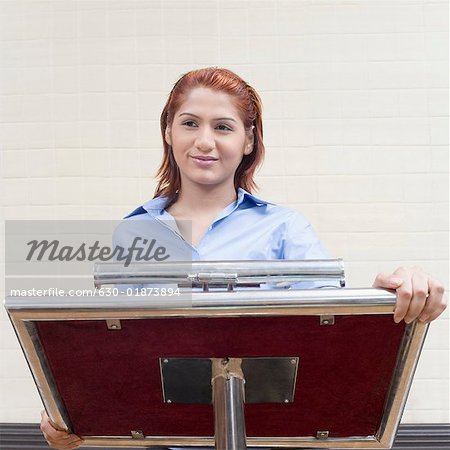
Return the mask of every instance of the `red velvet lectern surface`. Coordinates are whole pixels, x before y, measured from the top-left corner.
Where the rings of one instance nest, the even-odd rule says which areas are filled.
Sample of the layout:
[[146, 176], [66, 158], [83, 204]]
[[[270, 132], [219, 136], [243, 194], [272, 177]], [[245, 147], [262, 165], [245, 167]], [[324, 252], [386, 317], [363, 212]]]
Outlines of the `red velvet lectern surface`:
[[299, 356], [299, 362], [294, 401], [290, 404], [245, 404], [247, 436], [287, 437], [294, 436], [316, 436], [317, 430], [328, 430], [330, 437], [373, 436], [379, 428], [405, 327], [394, 323], [391, 314], [359, 316], [349, 315], [335, 316], [335, 325], [320, 325], [318, 316], [290, 316], [155, 318], [121, 320], [122, 330], [108, 331], [104, 320], [36, 321], [36, 329], [63, 403], [67, 411], [75, 433], [84, 436], [130, 435], [130, 430], [142, 430], [145, 435], [196, 436], [214, 436], [213, 405], [168, 404], [163, 402], [159, 357], [242, 357]]

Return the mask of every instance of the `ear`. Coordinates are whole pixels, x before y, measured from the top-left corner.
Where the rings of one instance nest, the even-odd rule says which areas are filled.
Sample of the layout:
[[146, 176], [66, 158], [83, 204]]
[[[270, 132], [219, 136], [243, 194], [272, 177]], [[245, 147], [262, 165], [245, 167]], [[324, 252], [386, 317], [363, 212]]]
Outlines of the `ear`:
[[170, 133], [171, 131], [169, 126], [167, 126], [165, 132], [165, 141], [166, 141], [168, 145], [172, 145], [172, 142]]
[[246, 140], [244, 152], [244, 155], [248, 155], [249, 154], [253, 151], [254, 145], [254, 127], [251, 127], [249, 131], [246, 132]]

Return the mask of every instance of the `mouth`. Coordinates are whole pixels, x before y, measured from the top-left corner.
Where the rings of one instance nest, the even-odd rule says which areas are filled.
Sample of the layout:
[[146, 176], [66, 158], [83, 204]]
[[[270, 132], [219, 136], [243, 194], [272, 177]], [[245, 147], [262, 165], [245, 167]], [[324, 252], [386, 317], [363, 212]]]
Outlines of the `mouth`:
[[193, 155], [190, 157], [196, 160], [203, 161], [216, 161], [219, 159], [211, 156]]

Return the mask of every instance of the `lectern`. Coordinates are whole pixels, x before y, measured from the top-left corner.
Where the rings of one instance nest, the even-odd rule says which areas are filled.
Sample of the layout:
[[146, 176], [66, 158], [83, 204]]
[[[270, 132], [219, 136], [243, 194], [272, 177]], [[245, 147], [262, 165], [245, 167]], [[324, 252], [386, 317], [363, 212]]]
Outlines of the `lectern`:
[[[428, 326], [419, 322], [395, 324], [392, 318], [396, 295], [386, 290], [335, 288], [345, 284], [341, 260], [321, 261], [251, 261], [177, 262], [123, 266], [115, 263], [96, 265], [94, 278], [98, 295], [90, 297], [7, 297], [6, 306], [48, 414], [58, 428], [72, 431], [83, 438], [87, 446], [112, 447], [214, 447], [219, 450], [242, 450], [246, 448], [391, 448]], [[326, 287], [314, 289], [298, 289], [306, 282]]]

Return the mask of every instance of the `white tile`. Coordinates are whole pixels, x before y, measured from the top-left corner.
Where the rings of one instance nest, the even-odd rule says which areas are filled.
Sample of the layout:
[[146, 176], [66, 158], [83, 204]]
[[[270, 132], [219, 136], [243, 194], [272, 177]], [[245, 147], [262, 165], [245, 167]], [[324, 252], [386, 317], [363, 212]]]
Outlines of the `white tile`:
[[52, 97], [48, 94], [32, 95], [23, 96], [22, 100], [23, 110], [23, 120], [29, 122], [40, 121], [49, 122], [53, 119], [52, 102]]
[[406, 408], [404, 413], [402, 417], [401, 423], [409, 424], [414, 423], [422, 424], [425, 423], [448, 423], [450, 420], [450, 414], [448, 407], [444, 409], [433, 410], [435, 409], [410, 409]]
[[422, 71], [426, 74], [424, 76], [427, 81], [427, 87], [432, 88], [443, 88], [448, 89], [449, 84], [448, 73], [448, 65], [446, 61], [433, 61], [433, 64], [425, 64], [425, 69]]
[[148, 148], [157, 147], [162, 145], [162, 141], [161, 132], [159, 126], [159, 120], [138, 120], [138, 146]]
[[1, 351], [2, 356], [0, 360], [0, 380], [10, 379], [14, 379], [18, 380], [23, 379], [28, 379], [31, 374], [24, 356], [20, 349], [6, 349]]
[[[136, 43], [136, 61], [140, 64], [160, 64], [171, 61], [165, 59], [164, 57], [171, 48], [166, 46], [166, 39], [164, 39], [160, 36], [150, 36], [148, 37], [143, 37], [138, 39]], [[125, 61], [121, 63], [130, 63]], [[128, 51], [132, 51], [131, 49]]]
[[314, 175], [317, 171], [318, 160], [317, 155], [317, 148], [311, 147], [285, 147], [282, 153], [284, 155], [282, 160], [285, 164], [285, 171], [286, 175]]
[[85, 121], [93, 120], [92, 121], [106, 120], [107, 116], [107, 99], [106, 94], [102, 93], [88, 93], [80, 95], [80, 118]]
[[399, 90], [396, 94], [398, 105], [398, 112], [399, 116], [404, 117], [427, 117], [429, 113], [428, 112], [428, 107], [427, 94], [425, 90]]
[[[121, 43], [113, 40], [107, 40], [103, 37], [97, 37], [93, 38], [78, 39], [77, 43], [79, 54], [79, 61], [81, 65], [98, 65], [105, 64], [108, 62], [113, 64], [122, 62], [119, 57], [125, 53]], [[129, 62], [128, 58], [125, 62]], [[129, 54], [126, 55], [130, 58]], [[127, 50], [130, 51], [129, 47]]]
[[286, 150], [282, 148], [266, 148], [264, 163], [261, 168], [258, 172], [258, 175], [263, 176], [283, 176], [285, 172], [286, 162], [285, 160]]
[[[268, 2], [271, 7], [269, 8], [265, 8], [258, 5], [258, 8], [253, 7], [249, 16], [249, 35], [254, 36], [260, 35], [277, 36], [278, 32], [277, 17], [277, 6], [276, 2]], [[220, 18], [220, 9], [218, 15]]]
[[24, 72], [22, 68], [2, 68], [2, 82], [0, 85], [1, 92], [4, 94], [23, 94], [25, 81]]
[[0, 17], [1, 24], [0, 29], [0, 38], [2, 41], [13, 40], [20, 40], [24, 39], [25, 35], [26, 22], [25, 21], [25, 16], [21, 14], [2, 14]]
[[[130, 8], [130, 10], [120, 11], [106, 11], [106, 32], [108, 37], [135, 36], [137, 32], [138, 28], [136, 21], [141, 14], [141, 12], [138, 13], [134, 8]], [[139, 23], [142, 24], [142, 17]]]
[[124, 92], [122, 93], [110, 93], [108, 97], [108, 115], [110, 120], [132, 120], [137, 118], [137, 98], [136, 93]]
[[89, 165], [89, 160], [85, 162], [83, 160], [83, 150], [75, 148], [70, 149], [59, 149], [54, 151], [56, 177], [82, 177], [87, 175], [83, 168], [84, 164]]
[[25, 150], [2, 150], [0, 153], [0, 169], [1, 177], [8, 178], [23, 178], [27, 176], [27, 170], [23, 163], [26, 157], [27, 153]]
[[449, 141], [449, 126], [448, 118], [442, 117], [434, 117], [429, 119], [430, 133], [430, 141], [431, 145], [436, 146], [441, 146], [448, 145]]
[[23, 65], [27, 67], [38, 66], [49, 66], [51, 63], [52, 48], [49, 39], [38, 39], [36, 40], [28, 41], [24, 42], [22, 54], [21, 53]]
[[77, 66], [70, 66], [66, 67], [54, 67], [54, 83], [53, 85], [54, 93], [74, 93], [78, 92], [79, 88], [79, 71]]
[[30, 177], [48, 177], [50, 178], [55, 176], [55, 154], [53, 149], [41, 149], [39, 150], [32, 150], [27, 152], [27, 165], [28, 163]]
[[166, 101], [167, 100], [166, 95], [161, 92], [139, 92], [137, 97], [138, 109], [138, 115], [139, 119], [150, 120], [157, 120], [159, 117]]
[[39, 407], [40, 403], [39, 394], [30, 374], [29, 378], [11, 379], [2, 379], [2, 388], [0, 392], [0, 402], [3, 406], [4, 410], [12, 409], [13, 410], [21, 408]]
[[371, 89], [396, 88], [425, 88], [429, 83], [429, 70], [425, 64], [421, 61], [416, 62], [390, 61], [372, 62], [368, 64], [368, 85]]
[[266, 148], [279, 147], [283, 146], [284, 139], [283, 120], [266, 120], [264, 126], [265, 126], [264, 131], [264, 144]]
[[15, 178], [13, 179], [5, 179], [3, 182], [3, 204], [6, 206], [22, 206], [29, 205], [30, 199], [30, 184], [29, 180], [22, 178]]
[[[137, 71], [138, 69], [138, 91], [149, 91], [162, 90], [167, 95], [170, 88], [168, 85], [166, 90], [165, 87], [165, 65], [139, 65]], [[175, 83], [176, 79], [172, 81]]]
[[52, 38], [52, 26], [54, 21], [52, 12], [46, 12], [44, 13], [32, 14], [28, 14], [24, 16], [25, 24], [25, 38], [30, 39], [47, 39]]
[[258, 176], [256, 180], [258, 187], [258, 195], [268, 201], [278, 203], [282, 201], [286, 198], [285, 180], [278, 177], [260, 177]]
[[79, 123], [79, 127], [80, 145], [84, 147], [104, 147], [108, 146], [108, 125], [105, 121], [88, 122], [84, 121]]
[[273, 62], [277, 57], [279, 51], [276, 38], [273, 36], [259, 36], [255, 37], [249, 37], [246, 43], [248, 50], [248, 63], [253, 64], [265, 64]]
[[[190, 26], [191, 18], [191, 9], [186, 8], [187, 5], [185, 5], [179, 9], [171, 9], [168, 11], [163, 9], [163, 33], [165, 37], [169, 37], [183, 35], [187, 36]], [[174, 5], [169, 2], [169, 6], [173, 7]]]
[[79, 36], [79, 37], [84, 38], [89, 38], [106, 37], [106, 19], [107, 15], [105, 10], [88, 10], [90, 11], [79, 10], [77, 19]]
[[137, 35], [140, 36], [158, 35], [162, 34], [162, 9], [156, 8], [155, 9], [141, 10], [136, 12], [136, 27]]
[[108, 127], [109, 133], [109, 146], [117, 148], [133, 148], [137, 147], [138, 139], [138, 125], [136, 120], [116, 120], [110, 122]]
[[314, 106], [313, 101], [314, 92], [303, 91], [299, 92], [278, 92], [274, 93], [281, 98], [282, 102], [283, 118], [286, 119], [305, 119], [310, 118]]
[[430, 132], [428, 122], [425, 118], [378, 118], [370, 121], [370, 131], [372, 138], [371, 143], [378, 145], [430, 145]]
[[[52, 61], [55, 66], [67, 66], [76, 64], [79, 62], [80, 54], [80, 50], [78, 46], [78, 41], [74, 38], [69, 38], [67, 39], [54, 39], [52, 42]], [[83, 44], [83, 49], [86, 48]]]
[[290, 147], [301, 146], [308, 146], [314, 144], [315, 135], [314, 134], [313, 121], [309, 120], [289, 120], [285, 119], [287, 120], [282, 121], [283, 137], [285, 145]]
[[242, 37], [244, 36], [248, 36], [247, 15], [247, 11], [243, 10], [238, 12], [234, 10], [220, 9], [219, 22], [220, 35], [229, 37], [238, 36]]
[[449, 165], [449, 154], [447, 146], [432, 146], [430, 152], [431, 164], [430, 171], [435, 172], [446, 172]]
[[23, 71], [23, 87], [20, 93], [24, 94], [41, 93], [50, 93], [53, 89], [53, 76], [52, 69], [48, 67], [29, 67]]
[[78, 95], [74, 94], [55, 94], [52, 99], [53, 109], [53, 120], [58, 122], [69, 121], [76, 121], [79, 116], [79, 99]]
[[428, 108], [430, 116], [447, 116], [449, 113], [449, 107], [448, 100], [449, 94], [448, 89], [428, 89], [426, 93], [428, 101]]
[[[424, 379], [424, 380], [433, 379], [449, 378], [449, 353], [448, 349], [440, 349], [430, 350], [426, 348], [421, 353], [415, 375], [415, 379], [419, 380]], [[447, 334], [447, 342], [448, 340], [448, 332]]]
[[132, 92], [137, 90], [138, 71], [137, 67], [133, 66], [126, 66], [128, 65], [121, 66], [110, 66], [106, 67], [107, 73], [107, 85], [108, 89], [112, 92], [122, 92], [120, 91]]
[[192, 49], [192, 62], [194, 65], [207, 66], [219, 66], [219, 41], [216, 37], [204, 36], [191, 36], [190, 40], [190, 44]]
[[70, 121], [68, 122], [58, 122], [53, 124], [54, 134], [54, 144], [56, 148], [69, 147], [67, 148], [79, 147], [81, 144], [81, 128], [78, 122]]
[[24, 120], [24, 97], [19, 95], [4, 95], [0, 97], [0, 120], [3, 122], [16, 122]]
[[54, 39], [69, 38], [73, 38], [73, 39], [77, 37], [77, 14], [72, 11], [70, 12], [65, 12], [56, 12], [53, 14], [52, 31], [53, 37]]
[[449, 389], [449, 380], [444, 378], [437, 380], [433, 379], [423, 380], [414, 379], [407, 403], [406, 408], [410, 410], [427, 410], [429, 409], [444, 410], [448, 408]]
[[428, 2], [423, 5], [423, 17], [425, 29], [429, 31], [442, 31], [447, 33], [449, 25], [448, 8], [448, 4], [445, 2], [439, 1], [441, 2]]
[[88, 92], [105, 92], [107, 89], [107, 74], [105, 66], [79, 66], [79, 83], [80, 91], [85, 93]]
[[317, 181], [314, 177], [308, 176], [301, 176], [297, 177], [293, 176], [287, 176], [284, 181], [286, 191], [285, 200], [289, 203], [300, 203], [313, 202], [317, 201]]
[[[398, 96], [402, 92], [398, 90], [378, 89], [368, 91], [368, 101], [366, 107], [366, 113], [370, 117], [399, 117], [399, 103]], [[416, 90], [411, 92], [417, 92]]]

